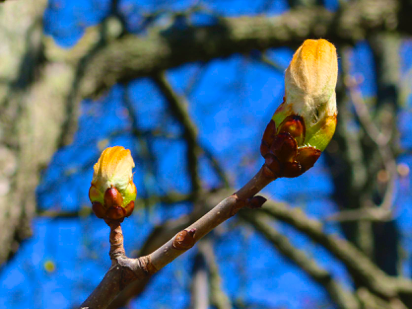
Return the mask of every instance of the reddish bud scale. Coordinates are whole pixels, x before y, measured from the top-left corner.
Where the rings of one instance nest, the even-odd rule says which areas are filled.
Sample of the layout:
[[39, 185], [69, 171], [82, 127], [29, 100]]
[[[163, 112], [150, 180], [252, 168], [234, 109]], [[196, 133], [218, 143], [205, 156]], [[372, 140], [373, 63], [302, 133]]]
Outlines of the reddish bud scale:
[[97, 202], [92, 202], [92, 208], [94, 212], [97, 217], [110, 220], [114, 220], [123, 221], [124, 218], [130, 216], [134, 209], [134, 201], [131, 201], [126, 207], [122, 207], [123, 198], [117, 189], [113, 187], [107, 189], [104, 195], [104, 204]]
[[288, 132], [296, 141], [298, 145], [304, 144], [303, 143], [305, 138], [305, 134], [306, 132], [304, 123], [302, 117], [296, 115], [293, 115], [286, 117], [284, 121], [282, 123], [279, 129], [279, 133], [286, 132]]
[[276, 136], [276, 126], [274, 121], [272, 119], [268, 124], [264, 132], [261, 145], [260, 150], [262, 156], [265, 157], [266, 154], [269, 153], [270, 146], [273, 142]]
[[110, 208], [111, 207], [119, 207], [122, 205], [123, 199], [120, 193], [116, 188], [112, 186], [113, 187], [109, 188], [105, 191], [104, 198], [104, 202], [106, 206], [106, 207]]
[[308, 146], [299, 148], [304, 142], [306, 133], [304, 121], [301, 116], [292, 115], [285, 118], [278, 128], [277, 133], [275, 121], [271, 120], [267, 126], [263, 136], [260, 150], [262, 155], [265, 159], [265, 170], [268, 177], [283, 177], [292, 178], [300, 175], [312, 167], [320, 156], [321, 151], [313, 147]]

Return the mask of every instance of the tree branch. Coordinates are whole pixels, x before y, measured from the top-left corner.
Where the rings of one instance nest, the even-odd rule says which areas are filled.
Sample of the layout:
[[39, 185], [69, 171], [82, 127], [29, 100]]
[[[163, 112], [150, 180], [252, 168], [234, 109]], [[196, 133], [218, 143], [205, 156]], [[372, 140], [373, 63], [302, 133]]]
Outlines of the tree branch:
[[194, 246], [195, 243], [217, 226], [231, 217], [236, 214], [239, 209], [246, 207], [254, 208], [261, 207], [266, 200], [262, 197], [254, 195], [275, 179], [266, 177], [264, 171], [264, 165], [259, 172], [244, 186], [234, 194], [225, 199], [193, 224], [180, 232], [166, 243], [148, 256], [144, 256], [137, 259], [133, 259], [121, 257], [117, 258], [117, 263], [114, 264], [98, 286], [83, 304], [81, 307], [100, 308], [106, 308], [121, 290], [134, 281], [147, 281], [147, 278], [171, 262], [176, 258]]
[[[167, 221], [164, 223], [155, 227], [152, 232], [147, 238], [140, 250], [137, 256], [143, 256], [149, 254], [157, 249], [180, 231], [201, 217], [205, 209], [211, 209], [221, 200], [232, 193], [234, 190], [226, 189], [215, 191], [205, 193], [200, 196], [197, 203], [202, 203], [203, 205], [199, 207], [195, 207], [194, 211], [188, 215], [184, 215], [177, 219]], [[143, 280], [135, 281], [128, 285], [113, 301], [108, 308], [113, 309], [124, 307], [133, 298], [142, 293], [149, 282], [149, 277], [145, 281]]]

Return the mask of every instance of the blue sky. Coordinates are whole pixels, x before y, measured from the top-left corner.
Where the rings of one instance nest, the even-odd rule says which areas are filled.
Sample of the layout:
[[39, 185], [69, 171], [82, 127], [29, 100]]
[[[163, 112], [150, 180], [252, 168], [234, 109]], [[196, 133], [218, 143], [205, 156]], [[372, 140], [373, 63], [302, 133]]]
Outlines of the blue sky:
[[[71, 211], [90, 206], [87, 195], [92, 175], [92, 167], [104, 146], [121, 145], [131, 150], [136, 163], [134, 178], [139, 196], [146, 197], [171, 191], [184, 193], [189, 191], [189, 178], [185, 166], [185, 145], [179, 137], [181, 128], [167, 110], [166, 103], [150, 79], [142, 78], [132, 82], [126, 87], [117, 85], [97, 101], [86, 100], [82, 103], [78, 129], [73, 144], [58, 151], [54, 156], [37, 190], [38, 202], [42, 209]], [[199, 141], [212, 152], [227, 171], [233, 184], [237, 187], [244, 183], [254, 174], [262, 163], [259, 153], [260, 138], [267, 123], [283, 96], [283, 71], [269, 68], [248, 57], [234, 55], [225, 59], [217, 59], [205, 65], [192, 63], [167, 71], [167, 77], [178, 93], [187, 97], [190, 113], [199, 130]], [[92, 216], [78, 219], [58, 219], [38, 218], [33, 221], [33, 237], [23, 243], [15, 258], [0, 271], [0, 307], [17, 308], [68, 308], [83, 301], [98, 283], [110, 265], [108, 254], [108, 229], [104, 222]], [[223, 289], [235, 300], [256, 303], [273, 308], [311, 308], [323, 303], [326, 308], [332, 308], [323, 289], [309, 279], [303, 272], [280, 256], [264, 239], [248, 227], [239, 225], [237, 219], [231, 219], [216, 232], [215, 249], [221, 272]], [[311, 216], [323, 218], [337, 210], [330, 198], [333, 186], [322, 158], [311, 171], [296, 179], [280, 179], [266, 188], [265, 193], [274, 199], [288, 201], [295, 207], [301, 207]], [[44, 19], [45, 33], [52, 36], [60, 45], [68, 47], [76, 43], [86, 27], [96, 24], [106, 16], [109, 5], [107, 0], [51, 0]], [[189, 302], [189, 294], [193, 249], [178, 259], [155, 276], [145, 293], [132, 303], [132, 308], [186, 308]], [[189, 212], [193, 205], [183, 204], [171, 206], [157, 204], [149, 209], [136, 209], [133, 215], [124, 221], [125, 246], [128, 253], [138, 249], [154, 225]], [[136, 1], [120, 1], [120, 8], [127, 18], [129, 30], [144, 35], [140, 28], [143, 13], [149, 13], [163, 8], [169, 10], [183, 10], [192, 5], [195, 1]], [[342, 266], [323, 250], [289, 227], [277, 223], [277, 228], [290, 237], [292, 242], [315, 258], [349, 287], [350, 283]], [[370, 51], [365, 43], [359, 43], [354, 50], [353, 72], [365, 77], [361, 87], [364, 97], [375, 95], [374, 74]], [[410, 178], [400, 180], [398, 199], [398, 222], [404, 235], [404, 247], [408, 253], [412, 250], [410, 234], [412, 214], [410, 206]], [[215, 1], [199, 1], [212, 11], [227, 16], [262, 14], [263, 1]], [[171, 133], [172, 138], [158, 137], [142, 142], [132, 137], [130, 118], [124, 102], [125, 94], [131, 100], [141, 129]], [[411, 103], [409, 99], [400, 117], [402, 145], [410, 146], [411, 118]], [[206, 157], [200, 159], [202, 181], [205, 187], [212, 188], [218, 185], [219, 181]], [[285, 48], [269, 50], [268, 55], [285, 69], [294, 52]], [[402, 49], [402, 75], [410, 71], [412, 46], [410, 42], [404, 42]], [[264, 14], [279, 14], [288, 9], [285, 1], [273, 1]], [[193, 23], [213, 23], [213, 15], [193, 16]], [[339, 226], [329, 223], [325, 228], [328, 232], [340, 234]], [[156, 159], [150, 163], [145, 147], [152, 148]], [[195, 87], [188, 93], [187, 89], [193, 77], [196, 81]], [[399, 159], [411, 166], [411, 156], [406, 156]], [[327, 1], [328, 8], [334, 10], [336, 1]], [[405, 275], [409, 276], [409, 263], [404, 262]], [[48, 261], [56, 267], [53, 271], [47, 270]]]

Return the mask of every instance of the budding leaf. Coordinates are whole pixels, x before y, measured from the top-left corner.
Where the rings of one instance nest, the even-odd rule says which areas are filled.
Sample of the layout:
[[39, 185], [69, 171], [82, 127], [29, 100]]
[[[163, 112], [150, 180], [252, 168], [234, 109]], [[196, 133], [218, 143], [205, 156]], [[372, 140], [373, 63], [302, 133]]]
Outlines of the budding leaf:
[[[337, 81], [338, 67], [336, 50], [335, 46], [324, 39], [318, 40], [306, 40], [296, 51], [290, 64], [285, 73], [285, 93], [284, 102], [279, 106], [265, 132], [262, 140], [261, 153], [266, 161], [266, 165], [275, 177], [296, 177], [312, 167], [333, 136], [336, 126], [336, 115], [337, 115], [335, 90]], [[291, 142], [291, 137], [295, 142]]]
[[98, 161], [94, 166], [94, 173], [89, 193], [89, 197], [93, 205], [93, 210], [97, 217], [106, 219], [121, 220], [131, 214], [134, 208], [134, 203], [136, 196], [136, 188], [133, 182], [133, 175], [132, 170], [135, 165], [132, 157], [130, 151], [120, 146], [116, 146], [105, 149], [102, 153]]

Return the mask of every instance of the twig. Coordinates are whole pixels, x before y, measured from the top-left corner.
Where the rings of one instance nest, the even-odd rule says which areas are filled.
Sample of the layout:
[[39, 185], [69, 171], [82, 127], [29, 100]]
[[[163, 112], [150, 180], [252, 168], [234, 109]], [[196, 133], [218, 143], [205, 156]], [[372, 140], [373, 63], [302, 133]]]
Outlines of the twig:
[[[130, 88], [128, 83], [124, 86], [123, 97], [123, 103], [127, 109], [129, 118], [131, 122], [132, 128], [133, 137], [138, 140], [135, 146], [137, 152], [141, 154], [142, 159], [146, 161], [145, 176], [150, 178], [157, 182], [156, 165], [156, 159], [153, 153], [149, 137], [142, 134], [143, 133], [139, 125], [139, 121], [136, 109], [131, 98], [130, 97], [129, 92]], [[144, 194], [148, 195], [149, 199], [145, 202], [145, 206], [148, 208], [151, 202], [155, 204], [157, 200], [147, 185], [145, 181], [143, 186], [145, 191]]]
[[206, 157], [210, 162], [211, 165], [222, 182], [224, 188], [229, 188], [230, 186], [230, 182], [227, 175], [217, 159], [213, 154], [205, 145], [201, 145], [201, 147]]
[[229, 187], [229, 181], [218, 161], [209, 150], [198, 141], [197, 134], [198, 130], [195, 123], [192, 120], [189, 114], [187, 106], [188, 104], [184, 97], [180, 96], [175, 92], [165, 76], [164, 71], [155, 75], [154, 80], [168, 102], [171, 110], [182, 126], [184, 131], [183, 136], [187, 143], [188, 148], [187, 151], [187, 165], [191, 180], [193, 195], [198, 195], [201, 189], [201, 182], [199, 174], [198, 160], [198, 156], [203, 152], [206, 157], [210, 162], [225, 187]]
[[268, 56], [267, 57], [266, 53], [262, 53], [260, 56], [259, 60], [264, 64], [270, 68], [273, 69], [278, 72], [282, 72], [283, 73], [286, 69], [287, 68], [274, 61]]
[[113, 220], [106, 220], [106, 222], [110, 228], [110, 238], [109, 236], [110, 248], [109, 255], [113, 263], [115, 264], [118, 258], [126, 257], [123, 242], [124, 241], [121, 226], [119, 221]]
[[[91, 207], [83, 207], [78, 210], [72, 211], [67, 211], [52, 209], [44, 209], [46, 210], [41, 209], [41, 204], [37, 212], [37, 216], [40, 217], [51, 218], [55, 219], [64, 218], [72, 218], [87, 217], [93, 213]], [[165, 204], [173, 204], [192, 201], [192, 198], [190, 194], [183, 194], [171, 192], [170, 194], [164, 195], [155, 196], [155, 198], [140, 198], [136, 199], [136, 204], [140, 204], [145, 203], [151, 205], [152, 201], [155, 200], [158, 202]]]
[[[349, 74], [349, 63], [347, 59], [349, 58], [349, 53], [346, 49], [341, 52], [342, 57], [343, 77], [344, 82], [347, 88], [349, 97], [354, 107], [357, 117], [365, 132], [370, 139], [376, 146], [383, 165], [389, 176], [389, 180], [386, 186], [385, 192], [380, 205], [376, 205], [369, 199], [359, 208], [341, 211], [326, 218], [325, 221], [337, 221], [341, 222], [362, 221], [365, 225], [370, 223], [366, 221], [389, 221], [393, 216], [393, 202], [396, 191], [397, 167], [393, 154], [388, 144], [391, 138], [392, 133], [388, 132], [382, 133], [375, 124], [369, 112], [355, 81]], [[359, 185], [355, 189], [363, 191], [367, 180], [367, 174], [364, 164], [364, 154], [362, 154], [358, 139], [355, 141], [350, 133], [347, 137], [348, 142], [347, 147], [349, 158], [352, 158], [354, 175], [358, 175], [352, 183], [352, 191], [354, 191], [354, 184], [358, 178]], [[341, 118], [345, 118], [347, 111], [341, 109]], [[358, 191], [358, 196], [362, 195], [362, 191]]]
[[263, 166], [257, 174], [244, 186], [234, 194], [226, 198], [197, 221], [176, 235], [166, 243], [148, 256], [144, 256], [137, 259], [118, 257], [116, 262], [109, 271], [98, 286], [84, 303], [80, 307], [101, 308], [106, 308], [110, 303], [119, 293], [123, 289], [133, 281], [147, 281], [147, 278], [171, 262], [176, 258], [194, 246], [195, 243], [217, 226], [237, 213], [243, 207], [257, 208], [262, 206], [266, 199], [260, 196], [254, 196], [273, 180], [265, 175], [265, 166]]
[[[205, 209], [210, 210], [221, 200], [233, 192], [230, 188], [217, 191], [212, 191], [202, 194], [199, 198], [197, 203], [205, 204], [200, 207], [195, 207], [194, 211], [188, 215], [184, 215], [177, 219], [173, 220], [169, 220], [160, 225], [155, 227], [152, 232], [147, 238], [137, 255], [131, 257], [143, 256], [149, 254], [157, 249], [180, 231], [201, 217], [204, 213]], [[112, 309], [123, 307], [133, 298], [137, 296], [142, 292], [143, 292], [148, 282], [150, 277], [145, 281], [140, 280], [133, 282], [125, 288], [107, 308]]]

